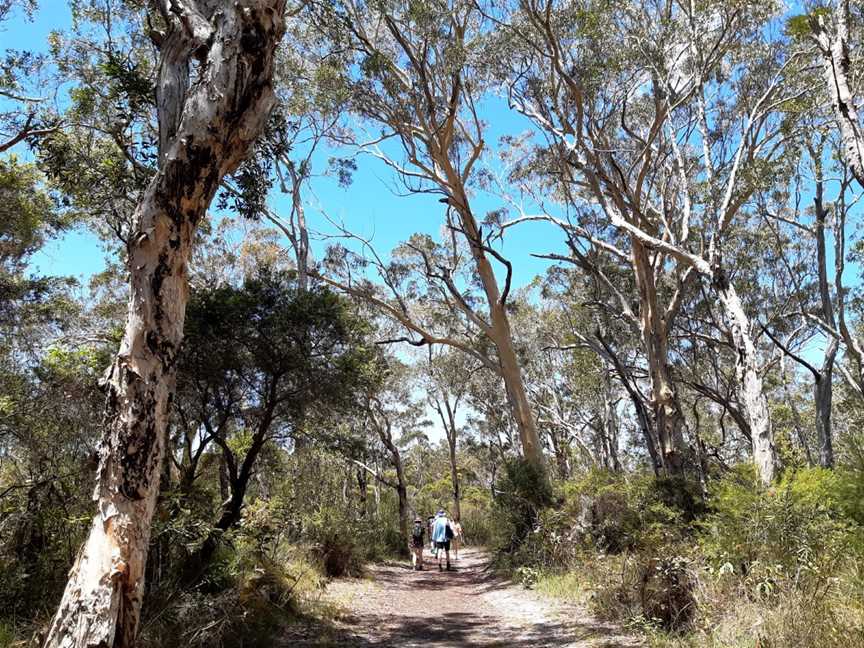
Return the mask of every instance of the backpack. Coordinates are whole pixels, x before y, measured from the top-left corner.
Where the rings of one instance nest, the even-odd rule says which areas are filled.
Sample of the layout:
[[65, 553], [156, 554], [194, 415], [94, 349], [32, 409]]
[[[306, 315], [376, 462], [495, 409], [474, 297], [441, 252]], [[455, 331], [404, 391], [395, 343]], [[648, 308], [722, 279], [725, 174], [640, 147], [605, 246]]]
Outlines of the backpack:
[[421, 543], [424, 535], [424, 528], [422, 523], [415, 523], [413, 528], [412, 535], [413, 540]]
[[448, 541], [452, 540], [454, 536], [454, 532], [451, 525], [448, 523], [445, 528], [445, 537], [447, 541]]

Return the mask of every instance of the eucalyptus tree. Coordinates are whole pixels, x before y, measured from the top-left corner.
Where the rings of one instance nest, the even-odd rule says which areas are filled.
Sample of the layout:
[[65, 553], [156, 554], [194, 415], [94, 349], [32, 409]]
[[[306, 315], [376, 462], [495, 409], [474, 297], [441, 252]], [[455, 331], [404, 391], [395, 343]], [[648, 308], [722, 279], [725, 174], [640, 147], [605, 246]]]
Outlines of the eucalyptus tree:
[[[495, 350], [490, 361], [504, 382], [510, 409], [518, 427], [523, 453], [527, 461], [541, 466], [542, 454], [535, 422], [515, 348], [507, 309], [512, 279], [512, 264], [495, 248], [492, 229], [483, 229], [474, 211], [469, 190], [485, 146], [485, 129], [476, 107], [485, 87], [476, 71], [478, 58], [483, 56], [483, 34], [486, 26], [474, 3], [457, 0], [442, 2], [385, 4], [341, 0], [335, 3], [308, 2], [309, 16], [328, 40], [329, 58], [338, 63], [349, 98], [346, 106], [361, 119], [362, 125], [343, 139], [391, 168], [411, 192], [424, 192], [440, 196], [447, 238], [458, 239], [466, 244], [472, 279], [482, 300], [470, 305], [461, 286], [452, 279], [453, 263], [429, 267], [424, 278], [434, 280], [450, 308], [469, 319]], [[433, 336], [426, 336], [399, 316], [395, 318], [421, 337], [420, 343], [442, 342]], [[498, 264], [506, 274], [502, 286], [492, 264]], [[364, 140], [363, 125], [376, 132]], [[451, 245], [446, 254], [460, 254]], [[388, 314], [397, 315], [398, 309], [387, 309]]]
[[[817, 254], [819, 308], [815, 312], [802, 309], [802, 315], [816, 323], [827, 338], [821, 368], [814, 367], [805, 361], [801, 363], [813, 374], [818, 437], [820, 446], [820, 464], [830, 466], [833, 462], [831, 425], [832, 377], [835, 358], [842, 348], [845, 361], [838, 364], [837, 368], [852, 390], [860, 396], [864, 393], [862, 341], [848, 320], [848, 286], [844, 285], [844, 273], [847, 253], [847, 226], [850, 211], [861, 197], [852, 191], [854, 185], [864, 190], [864, 137], [856, 107], [856, 94], [860, 93], [860, 76], [853, 65], [862, 27], [862, 15], [858, 5], [847, 0], [838, 0], [804, 5], [808, 13], [790, 18], [787, 29], [799, 42], [812, 44], [813, 54], [822, 72], [822, 85], [805, 70], [800, 75], [821, 89], [820, 103], [831, 110], [833, 121], [817, 114], [814, 119], [814, 137], [808, 144], [814, 187], [813, 209], [815, 218], [811, 227], [802, 225], [815, 239]], [[829, 269], [826, 231], [833, 229], [834, 267]], [[838, 178], [836, 199], [831, 201], [827, 193], [834, 180]], [[825, 139], [826, 125], [832, 121], [836, 138]], [[834, 158], [841, 161], [839, 168], [832, 167]], [[826, 173], [828, 164], [836, 173]]]
[[367, 448], [365, 454], [384, 457], [383, 464], [392, 467], [392, 475], [381, 470], [378, 465], [372, 465], [352, 454], [348, 455], [350, 461], [368, 474], [378, 483], [394, 490], [397, 496], [400, 535], [403, 539], [402, 550], [408, 549], [411, 509], [408, 490], [409, 484], [404, 455], [407, 446], [420, 435], [429, 422], [425, 420], [422, 403], [412, 398], [411, 392], [414, 385], [407, 366], [391, 357], [379, 368], [381, 381], [373, 385], [358, 397], [362, 414], [352, 422], [361, 440], [361, 445]]
[[[848, 0], [831, 0], [823, 4], [805, 5], [810, 11], [807, 15], [795, 17], [790, 23], [791, 29], [802, 33], [806, 21], [810, 37], [816, 48], [823, 72], [825, 102], [832, 108], [841, 143], [841, 156], [859, 185], [864, 189], [864, 135], [855, 105], [855, 93], [857, 76], [851, 66], [851, 49], [859, 42], [861, 25], [854, 22], [861, 20], [860, 9]], [[852, 8], [857, 9], [858, 15], [853, 15]]]
[[[833, 378], [835, 369], [859, 397], [863, 394], [861, 341], [852, 313], [854, 309], [847, 280], [846, 264], [856, 258], [857, 244], [847, 241], [853, 235], [850, 225], [862, 193], [851, 190], [856, 182], [851, 168], [843, 161], [842, 140], [823, 127], [814, 127], [812, 136], [806, 143], [807, 154], [801, 160], [803, 180], [799, 179], [796, 183], [806, 182], [808, 188], [812, 187], [812, 203], [778, 209], [778, 223], [793, 231], [807, 242], [809, 255], [807, 266], [811, 279], [806, 292], [796, 303], [797, 308], [791, 315], [800, 321], [799, 330], [811, 331], [810, 335], [823, 338], [821, 361], [817, 361], [812, 349], [806, 354], [792, 345], [773, 338], [780, 350], [813, 376], [814, 427], [818, 446], [818, 463], [826, 469], [834, 465], [833, 436]], [[836, 185], [836, 193], [832, 196], [832, 185]]]
[[[626, 286], [627, 269], [604, 263], [603, 258], [594, 251], [582, 259], [577, 256], [545, 255], [566, 262], [567, 266], [552, 266], [543, 281], [544, 300], [557, 305], [556, 324], [545, 327], [549, 348], [564, 353], [589, 351], [598, 357], [604, 366], [602, 374], [605, 432], [601, 441], [604, 462], [612, 469], [621, 462], [615, 456], [623, 423], [611, 406], [616, 400], [614, 382], [619, 384], [629, 402], [626, 408], [630, 412], [655, 475], [661, 476], [664, 472], [659, 440], [654, 422], [650, 397], [642, 388], [647, 376], [638, 335], [634, 332], [631, 319], [622, 316], [619, 308], [621, 291], [617, 286]], [[571, 265], [573, 260], [577, 261], [575, 271]]]
[[542, 439], [547, 442], [558, 476], [566, 480], [579, 469], [596, 467], [610, 469], [620, 466], [617, 444], [619, 423], [615, 411], [618, 399], [608, 380], [608, 374], [595, 353], [570, 332], [573, 325], [583, 328], [592, 323], [584, 321], [588, 312], [567, 295], [550, 291], [547, 286], [540, 296], [527, 291], [518, 296], [513, 319], [517, 333], [517, 343], [525, 371], [527, 388], [536, 412]]
[[[438, 352], [430, 346], [427, 361], [421, 370], [423, 375], [428, 404], [436, 413], [446, 438], [453, 496], [452, 514], [458, 520], [461, 516], [461, 494], [457, 448], [460, 439], [465, 433], [465, 427], [462, 421], [468, 396], [468, 385], [472, 374], [483, 367], [470, 361], [470, 357], [455, 350], [445, 349]], [[461, 408], [463, 416], [459, 417]]]
[[224, 176], [235, 170], [263, 128], [273, 103], [272, 74], [274, 53], [283, 33], [284, 0], [249, 0], [226, 7], [214, 1], [180, 0], [156, 3], [155, 10], [135, 14], [136, 21], [150, 20], [150, 36], [158, 54], [155, 78], [155, 104], [158, 132], [154, 171], [135, 208], [126, 250], [130, 283], [128, 319], [120, 349], [105, 378], [107, 409], [95, 495], [97, 510], [88, 537], [71, 570], [68, 583], [44, 645], [49, 646], [134, 646], [144, 591], [144, 575], [151, 522], [158, 492], [168, 408], [172, 396], [188, 291], [187, 267], [196, 230]]
[[[796, 134], [794, 100], [807, 92], [789, 80], [802, 56], [771, 28], [780, 22], [779, 7], [764, 3], [725, 4], [626, 3], [622, 5], [525, 0], [497, 20], [519, 54], [507, 53], [512, 65], [507, 87], [512, 105], [540, 128], [556, 160], [555, 171], [562, 174], [574, 219], [561, 221], [567, 232], [583, 243], [623, 259], [631, 258], [639, 296], [639, 319], [652, 379], [652, 400], [658, 415], [665, 418], [662, 449], [677, 465], [683, 420], [673, 379], [668, 372], [668, 335], [689, 285], [698, 277], [709, 286], [734, 341], [738, 392], [751, 428], [753, 457], [764, 482], [772, 480], [777, 464], [767, 400], [759, 367], [755, 330], [735, 283], [735, 259], [728, 256], [729, 242], [748, 220], [754, 193], [789, 176], [791, 157], [787, 144]], [[585, 226], [593, 220], [597, 229]]]

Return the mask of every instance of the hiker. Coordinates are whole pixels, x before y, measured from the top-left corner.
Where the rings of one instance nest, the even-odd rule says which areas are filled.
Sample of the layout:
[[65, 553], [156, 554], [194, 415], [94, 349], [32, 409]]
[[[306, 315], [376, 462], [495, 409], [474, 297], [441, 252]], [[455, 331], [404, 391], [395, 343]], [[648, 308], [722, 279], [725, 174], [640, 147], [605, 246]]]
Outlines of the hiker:
[[425, 541], [425, 534], [426, 530], [421, 517], [416, 517], [413, 526], [411, 540], [412, 566], [415, 571], [423, 571], [423, 552]]
[[453, 537], [453, 530], [444, 510], [439, 510], [434, 523], [432, 535], [435, 542], [437, 553], [437, 559], [439, 571], [443, 571], [441, 562], [443, 553], [446, 558], [446, 569], [452, 572], [449, 553], [451, 541]]
[[433, 529], [435, 517], [434, 515], [430, 515], [427, 519], [427, 526], [428, 534], [430, 545], [430, 551], [433, 557], [437, 556], [436, 544], [433, 538]]
[[459, 518], [457, 515], [451, 523], [453, 534], [452, 545], [454, 553], [454, 560], [458, 560], [458, 551], [460, 544], [464, 544], [463, 529]]

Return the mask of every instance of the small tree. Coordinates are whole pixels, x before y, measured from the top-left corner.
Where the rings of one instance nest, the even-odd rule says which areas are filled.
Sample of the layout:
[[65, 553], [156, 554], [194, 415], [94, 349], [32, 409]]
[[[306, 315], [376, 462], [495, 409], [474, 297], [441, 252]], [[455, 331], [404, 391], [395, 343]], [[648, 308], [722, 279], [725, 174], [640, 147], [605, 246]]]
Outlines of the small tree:
[[328, 421], [358, 405], [360, 396], [369, 380], [367, 366], [374, 354], [364, 341], [369, 327], [354, 313], [345, 299], [322, 287], [300, 287], [299, 282], [285, 274], [262, 270], [257, 277], [247, 280], [242, 287], [224, 286], [198, 291], [190, 300], [183, 353], [179, 362], [178, 415], [203, 432], [194, 449], [184, 443], [183, 452], [197, 458], [210, 443], [219, 446], [225, 465], [229, 493], [195, 563], [207, 563], [217, 545], [220, 535], [238, 523], [259, 457], [268, 443], [286, 444], [307, 433], [313, 437], [316, 421]]

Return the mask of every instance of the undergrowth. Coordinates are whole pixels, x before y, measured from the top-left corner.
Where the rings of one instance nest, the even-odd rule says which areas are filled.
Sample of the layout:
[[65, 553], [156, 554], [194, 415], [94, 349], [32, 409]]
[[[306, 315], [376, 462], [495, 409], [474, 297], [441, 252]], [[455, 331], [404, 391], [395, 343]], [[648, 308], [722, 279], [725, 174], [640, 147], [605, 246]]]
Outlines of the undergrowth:
[[618, 622], [640, 633], [656, 648], [722, 647], [797, 648], [850, 648], [864, 645], [864, 574], [860, 563], [864, 550], [864, 502], [859, 473], [847, 470], [804, 469], [787, 473], [780, 482], [767, 489], [761, 486], [751, 467], [741, 467], [711, 482], [704, 500], [697, 483], [656, 479], [649, 475], [621, 476], [595, 471], [557, 488], [554, 505], [537, 511], [529, 531], [523, 530], [519, 544], [506, 541], [519, 531], [512, 522], [502, 518], [498, 532], [499, 565], [540, 593], [585, 604], [602, 619]]

